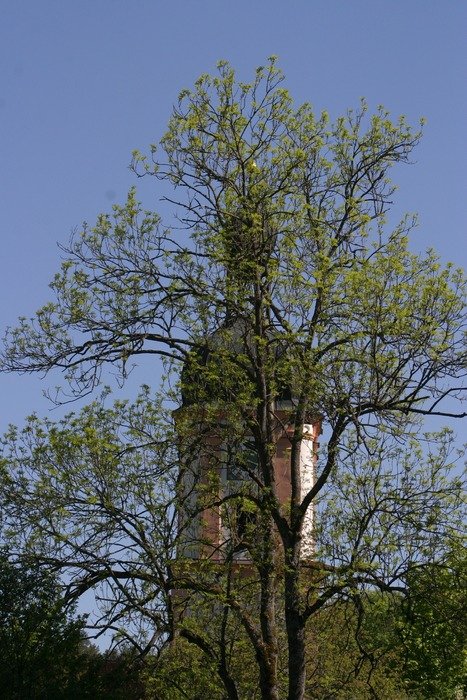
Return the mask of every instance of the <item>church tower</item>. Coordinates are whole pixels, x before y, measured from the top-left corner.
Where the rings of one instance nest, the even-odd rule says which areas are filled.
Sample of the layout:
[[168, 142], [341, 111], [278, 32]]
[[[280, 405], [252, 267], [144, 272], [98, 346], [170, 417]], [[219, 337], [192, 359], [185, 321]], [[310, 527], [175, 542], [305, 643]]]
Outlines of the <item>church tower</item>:
[[[175, 419], [181, 438], [180, 500], [178, 557], [190, 560], [205, 560], [219, 563], [228, 560], [247, 565], [251, 560], [251, 548], [254, 543], [257, 524], [257, 512], [255, 500], [263, 486], [259, 469], [258, 443], [253, 431], [229, 402], [229, 393], [235, 392], [235, 377], [222, 377], [225, 366], [229, 366], [230, 357], [244, 351], [245, 334], [239, 324], [233, 324], [226, 330], [222, 329], [211, 336], [204, 351], [192, 356], [186, 364], [182, 373], [182, 406], [175, 411]], [[271, 403], [273, 430], [273, 455], [274, 489], [278, 500], [286, 510], [291, 496], [291, 443], [294, 427], [290, 419], [294, 412], [296, 402], [289, 388], [283, 388]], [[314, 485], [316, 461], [321, 424], [319, 417], [309, 416], [303, 425], [300, 452], [300, 480], [302, 497]], [[311, 507], [306, 516], [302, 533], [302, 553], [305, 558], [313, 558], [313, 511]], [[222, 347], [226, 334], [229, 338], [227, 351]], [[238, 381], [238, 393], [242, 391], [241, 381]], [[190, 435], [190, 440], [184, 440], [182, 435]]]

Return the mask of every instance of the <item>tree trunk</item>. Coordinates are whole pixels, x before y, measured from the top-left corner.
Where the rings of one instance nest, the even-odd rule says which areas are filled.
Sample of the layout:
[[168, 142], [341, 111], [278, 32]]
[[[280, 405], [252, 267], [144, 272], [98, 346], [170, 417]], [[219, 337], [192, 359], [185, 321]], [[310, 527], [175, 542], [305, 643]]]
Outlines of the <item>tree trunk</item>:
[[219, 675], [224, 685], [228, 700], [240, 700], [237, 690], [236, 685], [232, 678], [220, 664], [218, 670]]
[[263, 561], [259, 568], [261, 585], [260, 616], [261, 632], [264, 646], [263, 663], [261, 667], [260, 678], [261, 694], [262, 700], [279, 700], [279, 691], [277, 683], [277, 667], [278, 651], [275, 608], [276, 602], [276, 586], [274, 552], [274, 541], [273, 523], [270, 522], [263, 539]]
[[300, 610], [299, 571], [298, 567], [286, 562], [285, 587], [285, 613], [288, 644], [288, 700], [303, 700], [305, 696], [306, 662], [305, 625]]
[[279, 700], [279, 690], [277, 684], [276, 664], [276, 660], [272, 659], [270, 663], [268, 658], [268, 662], [260, 664], [260, 682], [261, 700]]

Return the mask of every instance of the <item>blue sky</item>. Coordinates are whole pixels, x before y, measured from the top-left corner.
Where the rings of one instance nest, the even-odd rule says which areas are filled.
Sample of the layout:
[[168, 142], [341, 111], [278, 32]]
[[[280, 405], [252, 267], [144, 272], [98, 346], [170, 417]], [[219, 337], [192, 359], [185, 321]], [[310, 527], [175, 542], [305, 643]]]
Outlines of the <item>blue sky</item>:
[[[180, 88], [191, 86], [200, 73], [212, 71], [220, 57], [230, 60], [244, 81], [270, 54], [277, 54], [287, 77], [287, 86], [298, 102], [310, 100], [317, 110], [328, 109], [333, 117], [366, 97], [371, 108], [382, 102], [395, 116], [403, 112], [415, 124], [421, 115], [427, 118], [426, 134], [414, 157], [414, 165], [395, 173], [400, 186], [396, 201], [396, 212], [419, 211], [421, 221], [413, 242], [414, 248], [436, 247], [444, 258], [465, 265], [466, 120], [465, 29], [467, 25], [467, 4], [459, 0], [438, 1], [432, 0], [235, 0], [173, 0], [169, 3], [158, 0], [3, 0], [0, 29], [0, 243], [0, 329], [13, 324], [18, 315], [29, 315], [48, 298], [47, 285], [59, 265], [60, 253], [55, 242], [66, 242], [72, 229], [122, 200], [134, 177], [127, 168], [133, 148], [144, 149], [161, 136]], [[35, 410], [48, 411], [39, 378], [0, 376], [0, 430]], [[142, 184], [145, 204], [158, 208], [157, 182]], [[153, 376], [141, 376], [149, 383]], [[48, 383], [58, 383], [58, 375]]]

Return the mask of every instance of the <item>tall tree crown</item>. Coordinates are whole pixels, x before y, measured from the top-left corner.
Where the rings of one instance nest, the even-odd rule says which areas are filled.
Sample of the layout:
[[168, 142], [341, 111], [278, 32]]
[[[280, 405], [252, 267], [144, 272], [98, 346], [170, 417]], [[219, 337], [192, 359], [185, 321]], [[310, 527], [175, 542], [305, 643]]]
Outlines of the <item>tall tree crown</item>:
[[[331, 124], [326, 113], [315, 116], [309, 103], [296, 108], [282, 84], [283, 76], [272, 58], [248, 84], [236, 81], [232, 67], [221, 61], [216, 76], [201, 75], [193, 90], [183, 90], [160, 145], [161, 159], [155, 145], [149, 158], [135, 152], [132, 165], [139, 174], [154, 175], [172, 185], [182, 230], [165, 228], [159, 216], [143, 210], [132, 189], [125, 204], [73, 236], [61, 270], [51, 285], [57, 300], [43, 307], [32, 322], [22, 319], [19, 328], [10, 332], [3, 359], [4, 368], [30, 371], [63, 368], [77, 393], [93, 389], [105, 364], [118, 364], [124, 374], [129, 358], [147, 353], [182, 361], [192, 349], [207, 345], [211, 333], [239, 318], [248, 341], [228, 367], [231, 372], [254, 378], [259, 355], [268, 375], [267, 395], [275, 394], [277, 384], [292, 383], [298, 377], [309, 402], [332, 421], [342, 409], [353, 414], [442, 411], [443, 398], [459, 390], [458, 381], [462, 371], [463, 282], [461, 274], [450, 266], [442, 270], [435, 254], [416, 255], [408, 251], [407, 234], [413, 222], [407, 218], [387, 234], [384, 222], [395, 188], [388, 176], [392, 165], [407, 162], [420, 136], [401, 118], [395, 123], [382, 107], [370, 118], [365, 102]], [[278, 354], [288, 359], [277, 365]]]

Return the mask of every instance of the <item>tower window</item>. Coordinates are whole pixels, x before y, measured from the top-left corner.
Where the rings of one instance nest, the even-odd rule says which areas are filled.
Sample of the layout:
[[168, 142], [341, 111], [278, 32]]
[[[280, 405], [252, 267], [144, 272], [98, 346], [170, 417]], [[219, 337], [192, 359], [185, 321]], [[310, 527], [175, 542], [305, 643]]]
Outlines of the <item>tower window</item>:
[[257, 513], [255, 507], [244, 497], [247, 493], [252, 495], [257, 492], [257, 487], [252, 477], [258, 470], [258, 458], [257, 453], [252, 442], [246, 442], [241, 445], [234, 446], [227, 450], [225, 467], [226, 489], [226, 494], [239, 496], [228, 503], [224, 517], [224, 524], [226, 536], [229, 541], [233, 555], [239, 559], [249, 558], [248, 550], [257, 521]]
[[249, 443], [234, 451], [229, 453], [226, 468], [226, 476], [228, 482], [243, 481], [247, 481], [251, 479], [251, 474], [257, 471], [258, 467], [258, 460], [257, 453]]

